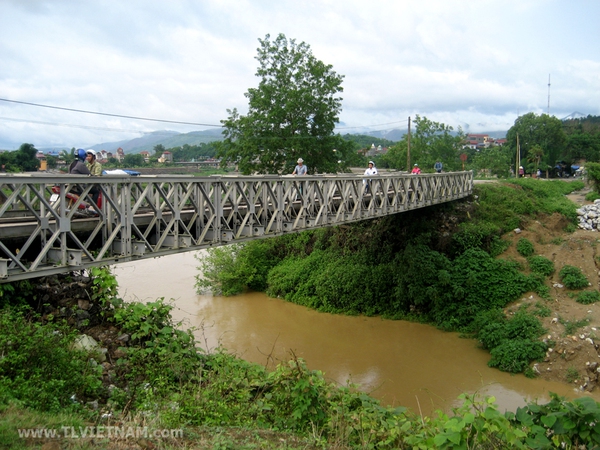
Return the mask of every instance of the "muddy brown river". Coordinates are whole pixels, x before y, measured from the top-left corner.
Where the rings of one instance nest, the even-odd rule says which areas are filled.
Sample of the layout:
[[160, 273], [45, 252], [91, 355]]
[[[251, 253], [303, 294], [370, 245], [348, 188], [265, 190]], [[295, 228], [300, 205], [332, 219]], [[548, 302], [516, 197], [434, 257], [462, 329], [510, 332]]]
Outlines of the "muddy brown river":
[[341, 385], [351, 382], [386, 405], [405, 406], [429, 416], [437, 408], [447, 411], [459, 404], [457, 397], [463, 392], [495, 396], [501, 411], [515, 409], [534, 399], [544, 402], [549, 400], [548, 392], [553, 392], [571, 399], [581, 395], [589, 395], [600, 402], [600, 393], [580, 393], [569, 385], [528, 378], [522, 375], [512, 375], [488, 367], [489, 354], [478, 347], [476, 341], [459, 338], [458, 334], [443, 332], [430, 326], [403, 321], [384, 320], [376, 317], [345, 316], [321, 313], [259, 293], [250, 293], [232, 297], [220, 297], [196, 294], [194, 284], [198, 270], [197, 251], [117, 265], [113, 269], [118, 281], [120, 293], [125, 300], [150, 301], [163, 297], [174, 305], [173, 315], [176, 320], [183, 320], [186, 326], [197, 328], [195, 334], [202, 347], [211, 352], [220, 346], [246, 360], [270, 367], [289, 358], [292, 353], [304, 359], [310, 369], [323, 371], [326, 378]]

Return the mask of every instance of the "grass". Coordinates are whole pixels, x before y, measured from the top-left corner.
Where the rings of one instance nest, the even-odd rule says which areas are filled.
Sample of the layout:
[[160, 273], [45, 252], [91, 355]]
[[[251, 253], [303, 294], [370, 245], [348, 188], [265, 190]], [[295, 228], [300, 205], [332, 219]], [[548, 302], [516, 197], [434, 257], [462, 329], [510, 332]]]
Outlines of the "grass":
[[[237, 427], [211, 427], [203, 426], [182, 428], [182, 436], [174, 429], [173, 437], [162, 437], [162, 432], [166, 434], [172, 430], [161, 426], [153, 426], [147, 417], [140, 415], [137, 419], [123, 421], [85, 422], [75, 414], [46, 414], [22, 408], [15, 405], [0, 407], [0, 448], [15, 450], [37, 448], [72, 450], [102, 449], [109, 450], [123, 450], [131, 448], [158, 448], [166, 450], [193, 449], [290, 449], [318, 449], [314, 444], [315, 440], [299, 436], [289, 432], [264, 429]], [[47, 434], [55, 431], [58, 438], [27, 438], [19, 436], [19, 430], [47, 430]], [[92, 433], [98, 434], [95, 438], [81, 436]], [[51, 442], [57, 442], [58, 447], [51, 446]], [[143, 435], [145, 427], [149, 434]], [[151, 436], [156, 431], [159, 437]], [[139, 433], [137, 437], [130, 434]]]

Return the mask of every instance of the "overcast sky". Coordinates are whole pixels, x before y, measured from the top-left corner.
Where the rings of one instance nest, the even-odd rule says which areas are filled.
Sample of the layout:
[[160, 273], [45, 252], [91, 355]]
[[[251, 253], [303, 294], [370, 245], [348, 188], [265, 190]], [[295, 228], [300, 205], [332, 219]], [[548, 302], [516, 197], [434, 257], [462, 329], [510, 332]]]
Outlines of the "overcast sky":
[[344, 76], [339, 133], [355, 133], [367, 128], [379, 130], [407, 127], [407, 117], [418, 115], [470, 132], [508, 130], [518, 116], [528, 112], [547, 113], [550, 93], [550, 114], [562, 118], [574, 112], [600, 116], [600, 0], [303, 0], [0, 0], [0, 148], [16, 148], [25, 141], [39, 148], [52, 146], [85, 147], [104, 142], [130, 139], [155, 130], [193, 131], [211, 128], [203, 125], [182, 125], [88, 114], [11, 102], [7, 100], [109, 114], [215, 125], [227, 117], [227, 109], [237, 108], [243, 115], [247, 110], [246, 90], [258, 86], [256, 55], [260, 37], [283, 35], [309, 45], [315, 57], [332, 66], [334, 71]]

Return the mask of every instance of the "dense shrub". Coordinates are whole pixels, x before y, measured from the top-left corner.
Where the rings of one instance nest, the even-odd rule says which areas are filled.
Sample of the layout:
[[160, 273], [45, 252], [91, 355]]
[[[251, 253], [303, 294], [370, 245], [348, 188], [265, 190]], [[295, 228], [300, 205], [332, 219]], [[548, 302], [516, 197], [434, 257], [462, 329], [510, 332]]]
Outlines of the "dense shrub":
[[600, 293], [597, 289], [592, 291], [586, 291], [582, 292], [577, 295], [576, 300], [578, 303], [585, 304], [592, 304], [597, 302], [600, 301]]
[[451, 267], [450, 286], [445, 291], [444, 301], [440, 303], [432, 313], [433, 318], [436, 324], [444, 329], [458, 330], [468, 326], [477, 314], [488, 309], [502, 308], [522, 294], [537, 287], [537, 283], [520, 272], [516, 262], [493, 258], [483, 250], [475, 249], [469, 249], [453, 261]]
[[67, 410], [79, 409], [83, 401], [90, 397], [94, 398], [100, 393], [102, 368], [89, 362], [90, 353], [72, 349], [71, 346], [77, 335], [76, 331], [70, 330], [65, 324], [59, 323], [42, 324], [33, 317], [27, 317], [27, 310], [16, 310], [6, 307], [0, 311], [0, 388], [0, 404], [13, 400], [17, 400], [27, 407], [42, 411], [57, 412]]
[[575, 290], [578, 289], [582, 289], [590, 284], [587, 279], [580, 269], [574, 266], [569, 265], [565, 265], [559, 272], [559, 276], [561, 281], [567, 288]]
[[532, 256], [528, 258], [529, 267], [532, 272], [538, 273], [545, 276], [549, 276], [553, 274], [555, 269], [554, 264], [552, 261], [543, 256], [535, 255], [537, 256]]
[[528, 257], [533, 255], [535, 251], [533, 243], [528, 239], [526, 238], [520, 238], [517, 243], [516, 248], [519, 254], [525, 257]]
[[492, 357], [487, 366], [498, 368], [503, 371], [514, 373], [524, 372], [528, 367], [531, 361], [541, 360], [544, 356], [547, 348], [544, 343], [521, 338], [515, 339], [506, 339], [490, 351]]

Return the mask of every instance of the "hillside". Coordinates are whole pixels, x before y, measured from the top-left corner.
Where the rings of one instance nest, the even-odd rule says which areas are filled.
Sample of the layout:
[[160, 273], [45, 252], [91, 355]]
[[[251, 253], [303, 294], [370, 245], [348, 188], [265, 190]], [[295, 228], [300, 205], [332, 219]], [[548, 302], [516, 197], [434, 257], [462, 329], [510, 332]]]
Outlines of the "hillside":
[[165, 149], [189, 145], [196, 145], [221, 139], [221, 128], [209, 130], [197, 131], [186, 133], [181, 133], [166, 130], [149, 133], [141, 137], [130, 140], [104, 143], [98, 144], [91, 147], [95, 150], [105, 150], [111, 152], [115, 152], [119, 147], [123, 149], [126, 154], [131, 153], [138, 153], [145, 150], [151, 152], [156, 145], [163, 145]]

